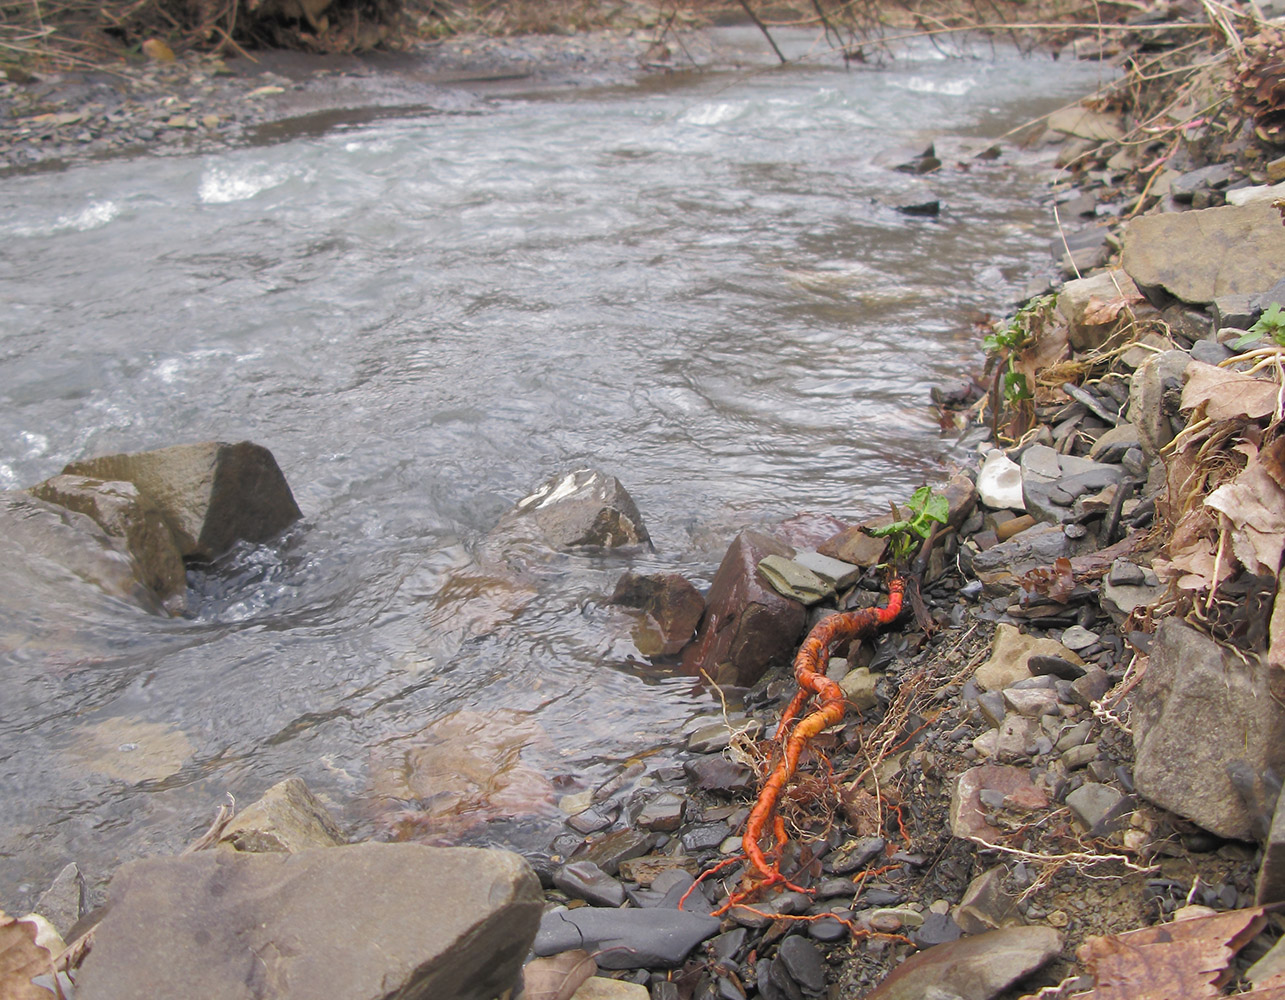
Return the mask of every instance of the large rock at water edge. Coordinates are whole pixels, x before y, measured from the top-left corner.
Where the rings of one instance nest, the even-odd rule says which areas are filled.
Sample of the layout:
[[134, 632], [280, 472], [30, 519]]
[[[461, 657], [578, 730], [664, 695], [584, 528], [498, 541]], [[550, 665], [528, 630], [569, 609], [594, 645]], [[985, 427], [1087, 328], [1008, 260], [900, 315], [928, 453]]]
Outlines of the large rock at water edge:
[[112, 455], [71, 463], [64, 468], [64, 474], [130, 482], [164, 515], [183, 556], [211, 560], [240, 541], [263, 542], [275, 537], [302, 515], [286, 481], [270, 450], [249, 442], [236, 443], [206, 442], [143, 452]]
[[650, 544], [650, 538], [637, 507], [632, 498], [617, 478], [595, 470], [582, 469], [551, 478], [530, 495], [521, 500], [501, 519], [494, 532], [497, 537], [540, 541], [556, 549], [569, 549], [585, 547], [608, 548]]
[[1253, 790], [1233, 780], [1241, 775], [1262, 776], [1270, 769], [1279, 777], [1285, 775], [1285, 710], [1270, 696], [1268, 669], [1255, 655], [1246, 661], [1175, 617], [1162, 621], [1151, 649], [1148, 666], [1133, 695], [1132, 712], [1136, 758], [1134, 776], [1137, 791], [1153, 802], [1225, 838], [1247, 840], [1272, 820], [1267, 802], [1254, 802]]
[[745, 529], [733, 541], [719, 567], [706, 600], [706, 610], [695, 640], [684, 653], [681, 665], [691, 674], [707, 673], [716, 683], [748, 687], [755, 683], [773, 662], [789, 662], [806, 623], [805, 606], [776, 592], [758, 570], [758, 563], [768, 555], [793, 556], [793, 549], [759, 530]]
[[637, 609], [643, 615], [632, 633], [640, 652], [647, 656], [672, 655], [680, 652], [693, 635], [706, 605], [704, 599], [691, 583], [678, 574], [643, 575], [627, 572], [620, 579], [611, 598], [611, 604]]
[[382, 1000], [387, 997], [492, 1000], [514, 984], [539, 924], [542, 902], [538, 880], [521, 857], [505, 851], [371, 843], [290, 854], [246, 854], [217, 851], [132, 862], [122, 867], [112, 880], [108, 911], [95, 930], [94, 946], [81, 971], [77, 1000], [136, 1000], [141, 997], [199, 996], [204, 1000]]
[[1188, 303], [1209, 303], [1223, 295], [1253, 295], [1270, 287], [1281, 277], [1281, 262], [1285, 257], [1285, 231], [1278, 211], [1269, 203], [1256, 203], [1243, 206], [1228, 206], [1187, 212], [1140, 216], [1130, 221], [1123, 231], [1122, 266], [1141, 289], [1160, 288]]
[[63, 474], [29, 488], [27, 492], [41, 500], [87, 516], [108, 535], [121, 541], [134, 564], [135, 576], [156, 595], [166, 609], [176, 614], [186, 609], [186, 574], [181, 554], [161, 511], [130, 482], [105, 480]]

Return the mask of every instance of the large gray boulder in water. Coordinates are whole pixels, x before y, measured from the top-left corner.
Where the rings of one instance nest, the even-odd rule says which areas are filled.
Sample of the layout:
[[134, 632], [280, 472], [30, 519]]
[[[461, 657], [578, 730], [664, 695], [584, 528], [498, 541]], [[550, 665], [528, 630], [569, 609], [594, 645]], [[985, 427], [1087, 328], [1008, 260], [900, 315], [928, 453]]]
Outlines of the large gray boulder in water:
[[538, 928], [543, 904], [538, 880], [522, 858], [507, 851], [369, 843], [300, 852], [255, 854], [215, 851], [129, 862], [112, 879], [107, 912], [94, 932], [94, 945], [81, 969], [77, 1000], [135, 1000], [142, 997], [199, 997], [205, 1000], [371, 1000], [450, 997], [454, 1000], [492, 1000], [514, 986]]
[[260, 543], [275, 537], [302, 515], [272, 452], [254, 443], [205, 442], [169, 447], [153, 451], [112, 455], [70, 463], [63, 469], [64, 474], [130, 482], [162, 513], [184, 558], [213, 559], [241, 540]]

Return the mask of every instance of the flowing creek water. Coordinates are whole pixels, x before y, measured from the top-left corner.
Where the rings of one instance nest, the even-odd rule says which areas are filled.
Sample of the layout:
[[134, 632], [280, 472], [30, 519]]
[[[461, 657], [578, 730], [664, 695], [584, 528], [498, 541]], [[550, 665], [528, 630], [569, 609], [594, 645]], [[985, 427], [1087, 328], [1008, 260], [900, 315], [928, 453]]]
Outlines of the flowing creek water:
[[[1002, 314], [1031, 275], [1048, 267], [1053, 218], [1036, 204], [1042, 175], [1019, 155], [953, 168], [977, 144], [1093, 88], [1098, 67], [987, 49], [950, 60], [925, 47], [883, 69], [845, 68], [834, 58], [782, 71], [691, 73], [632, 86], [457, 100], [327, 130], [278, 128], [279, 141], [212, 154], [108, 161], [0, 181], [0, 488], [31, 486], [77, 457], [209, 439], [257, 441], [274, 451], [306, 516], [279, 544], [235, 552], [211, 573], [192, 573], [193, 614], [176, 620], [149, 616], [56, 572], [33, 551], [0, 567], [0, 902], [21, 913], [63, 863], [76, 859], [95, 882], [128, 857], [178, 850], [205, 827], [228, 791], [244, 805], [285, 775], [300, 774], [355, 836], [379, 835], [393, 822], [377, 795], [407, 784], [388, 759], [399, 738], [436, 724], [441, 742], [416, 744], [429, 771], [473, 748], [475, 762], [433, 788], [448, 802], [441, 835], [528, 848], [546, 844], [561, 826], [557, 797], [596, 787], [632, 760], [670, 761], [694, 719], [717, 712], [717, 700], [671, 670], [646, 664], [606, 599], [623, 570], [682, 572], [706, 584], [736, 529], [812, 510], [847, 518], [874, 512], [938, 476], [950, 445], [927, 408], [928, 387], [980, 362], [972, 313]], [[656, 545], [654, 555], [550, 555], [513, 579], [479, 573], [475, 548], [504, 511], [550, 475], [587, 465], [617, 475], [635, 497]], [[923, 180], [876, 165], [881, 153], [936, 140], [947, 168]], [[926, 193], [944, 204], [938, 219], [908, 217], [891, 207]]]

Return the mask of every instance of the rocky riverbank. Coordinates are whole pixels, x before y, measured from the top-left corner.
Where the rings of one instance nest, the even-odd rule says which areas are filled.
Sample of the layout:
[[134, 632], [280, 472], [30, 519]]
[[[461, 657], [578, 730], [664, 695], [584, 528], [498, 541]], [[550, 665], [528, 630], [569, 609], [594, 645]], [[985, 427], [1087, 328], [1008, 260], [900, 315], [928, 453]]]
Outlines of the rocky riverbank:
[[[683, 767], [634, 763], [605, 785], [560, 800], [566, 831], [526, 868], [505, 854], [399, 845], [351, 845], [297, 780], [278, 786], [181, 858], [140, 861], [119, 872], [81, 974], [81, 996], [135, 996], [145, 954], [158, 991], [180, 992], [197, 977], [209, 995], [240, 996], [249, 975], [229, 942], [253, 923], [254, 981], [274, 995], [380, 996], [394, 986], [490, 998], [514, 978], [531, 942], [563, 987], [596, 965], [601, 971], [576, 997], [932, 997], [1065, 996], [1111, 977], [1095, 939], [1209, 911], [1242, 911], [1281, 898], [1280, 746], [1281, 616], [1273, 613], [1285, 531], [1285, 477], [1279, 452], [1282, 378], [1275, 334], [1285, 236], [1269, 185], [1281, 170], [1270, 103], [1249, 104], [1247, 85], [1212, 111], [1196, 74], [1188, 104], [1140, 105], [1118, 99], [1056, 115], [1035, 138], [1061, 161], [1049, 192], [1066, 232], [1054, 250], [1067, 278], [991, 331], [989, 372], [933, 392], [944, 422], [978, 443], [977, 460], [897, 514], [933, 538], [916, 563], [909, 610], [891, 630], [839, 646], [826, 666], [846, 699], [847, 718], [814, 738], [779, 807], [790, 842], [778, 861], [789, 882], [744, 895], [743, 829], [774, 749], [769, 737], [795, 688], [786, 666], [806, 629], [834, 609], [881, 604], [889, 542], [870, 535], [894, 518], [847, 526], [819, 514], [737, 536], [706, 595], [676, 577], [624, 578], [613, 599], [633, 614], [639, 651], [712, 679], [727, 707], [688, 734]], [[492, 546], [645, 546], [641, 513], [611, 478], [580, 473], [554, 479], [504, 518]], [[1238, 939], [1240, 972], [1260, 987], [1274, 986], [1273, 930]], [[70, 870], [38, 906], [71, 941], [84, 899]], [[385, 965], [357, 968], [339, 923], [380, 944]], [[289, 973], [301, 953], [318, 984], [304, 989]], [[165, 926], [174, 950], [158, 947], [150, 927]], [[256, 908], [271, 885], [273, 914]]]

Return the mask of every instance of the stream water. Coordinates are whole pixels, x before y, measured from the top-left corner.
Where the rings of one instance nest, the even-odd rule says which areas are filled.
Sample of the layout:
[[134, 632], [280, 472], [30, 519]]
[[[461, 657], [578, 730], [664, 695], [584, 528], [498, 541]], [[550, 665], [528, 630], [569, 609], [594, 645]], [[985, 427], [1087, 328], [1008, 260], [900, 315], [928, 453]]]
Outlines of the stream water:
[[[666, 761], [696, 717], [715, 713], [718, 702], [687, 679], [642, 661], [606, 598], [623, 569], [682, 572], [706, 584], [736, 529], [812, 510], [846, 518], [873, 512], [939, 476], [949, 446], [927, 406], [928, 387], [980, 361], [974, 313], [1002, 314], [1029, 277], [1050, 264], [1051, 213], [1037, 206], [1041, 174], [1015, 155], [955, 169], [979, 144], [1094, 87], [1098, 68], [986, 48], [951, 59], [924, 47], [879, 70], [823, 59], [784, 70], [691, 73], [623, 87], [449, 101], [324, 131], [277, 129], [280, 141], [208, 155], [107, 161], [0, 183], [0, 488], [27, 487], [82, 456], [210, 439], [257, 441], [274, 451], [306, 516], [279, 544], [235, 552], [211, 573], [192, 573], [193, 614], [176, 620], [149, 616], [54, 571], [35, 551], [0, 568], [0, 906], [20, 913], [68, 859], [101, 882], [122, 859], [177, 850], [204, 829], [228, 791], [244, 805], [285, 775], [301, 775], [356, 837], [386, 829], [388, 811], [373, 796], [416, 781], [385, 762], [397, 739], [435, 724], [447, 735], [420, 758], [435, 767], [473, 746], [480, 764], [419, 794], [445, 796], [443, 836], [524, 846], [547, 842], [561, 826], [557, 797], [595, 787], [631, 760]], [[506, 509], [550, 475], [586, 465], [618, 475], [637, 501], [657, 548], [653, 555], [554, 557], [517, 580], [479, 576], [475, 547]], [[923, 180], [877, 163], [887, 150], [935, 141], [946, 168]], [[893, 204], [939, 196], [940, 218], [910, 218]]]

